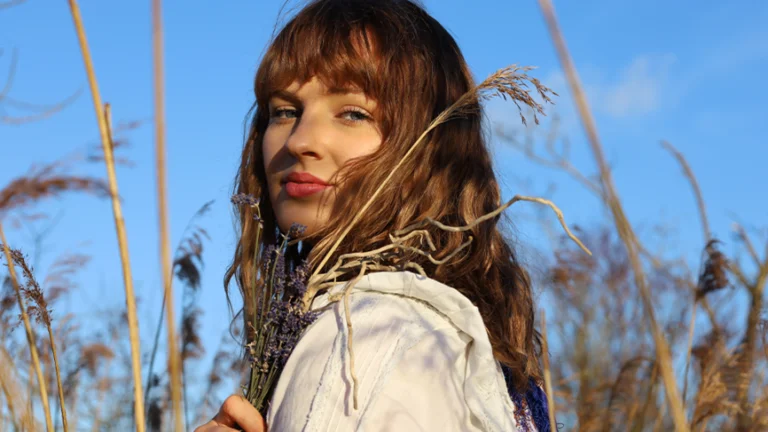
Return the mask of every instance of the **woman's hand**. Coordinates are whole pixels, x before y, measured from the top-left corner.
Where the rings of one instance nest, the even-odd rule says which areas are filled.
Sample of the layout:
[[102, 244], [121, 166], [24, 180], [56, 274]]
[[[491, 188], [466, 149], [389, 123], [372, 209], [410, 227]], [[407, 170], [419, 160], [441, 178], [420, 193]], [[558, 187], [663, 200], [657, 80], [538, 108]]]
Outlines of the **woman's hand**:
[[267, 426], [265, 421], [259, 412], [246, 399], [241, 396], [234, 395], [229, 397], [225, 400], [216, 416], [209, 422], [195, 429], [195, 432], [224, 432], [233, 431], [256, 432], [267, 432]]

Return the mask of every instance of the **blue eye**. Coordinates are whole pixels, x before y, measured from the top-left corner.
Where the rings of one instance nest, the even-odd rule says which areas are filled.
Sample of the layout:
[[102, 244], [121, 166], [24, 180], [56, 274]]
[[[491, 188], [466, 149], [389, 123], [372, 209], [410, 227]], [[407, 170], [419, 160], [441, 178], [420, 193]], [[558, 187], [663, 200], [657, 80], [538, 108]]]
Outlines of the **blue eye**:
[[349, 109], [342, 112], [342, 117], [347, 120], [354, 122], [359, 122], [369, 120], [372, 118], [366, 113], [356, 109]]
[[297, 117], [297, 110], [292, 108], [281, 108], [273, 111], [272, 116], [273, 118], [282, 119], [293, 119]]

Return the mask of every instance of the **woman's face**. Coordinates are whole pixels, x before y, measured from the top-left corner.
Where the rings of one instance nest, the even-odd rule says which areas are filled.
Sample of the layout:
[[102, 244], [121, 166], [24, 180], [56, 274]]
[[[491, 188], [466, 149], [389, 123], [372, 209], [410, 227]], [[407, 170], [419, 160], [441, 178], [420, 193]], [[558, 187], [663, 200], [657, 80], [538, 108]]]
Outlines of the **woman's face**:
[[336, 89], [327, 87], [319, 79], [313, 78], [301, 86], [295, 82], [287, 88], [274, 94], [269, 101], [270, 122], [264, 134], [262, 150], [270, 199], [279, 226], [285, 233], [294, 222], [306, 226], [308, 234], [313, 232], [327, 220], [340, 185], [331, 183], [330, 178], [350, 160], [373, 153], [381, 144], [381, 135], [373, 118], [376, 102], [367, 98], [365, 94], [353, 88]]

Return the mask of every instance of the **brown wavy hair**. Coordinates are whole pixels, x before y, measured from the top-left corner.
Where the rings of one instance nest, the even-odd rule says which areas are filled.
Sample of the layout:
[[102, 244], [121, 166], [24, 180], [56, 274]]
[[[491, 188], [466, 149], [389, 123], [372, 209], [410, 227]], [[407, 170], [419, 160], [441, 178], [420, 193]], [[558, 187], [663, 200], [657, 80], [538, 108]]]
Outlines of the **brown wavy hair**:
[[[258, 250], [277, 241], [277, 226], [269, 200], [262, 154], [262, 138], [269, 121], [268, 102], [272, 94], [296, 81], [303, 83], [314, 77], [332, 87], [356, 85], [379, 104], [374, 116], [382, 136], [382, 145], [376, 152], [346, 165], [335, 177], [343, 180], [343, 193], [336, 198], [329, 222], [303, 242], [314, 246], [289, 254], [295, 260], [306, 258], [315, 268], [353, 217], [435, 117], [474, 87], [473, 77], [453, 36], [418, 4], [408, 0], [314, 0], [297, 13], [274, 38], [257, 70], [254, 85], [256, 99], [233, 192], [260, 197], [264, 227], [261, 245], [254, 245], [255, 223], [249, 208], [237, 209], [241, 238], [225, 278], [226, 287], [234, 277], [242, 293], [247, 317], [253, 300], [250, 288], [256, 279]], [[401, 167], [396, 181], [387, 183], [383, 191], [327, 262], [334, 263], [340, 254], [370, 250], [389, 244], [388, 234], [427, 217], [455, 226], [465, 225], [501, 206], [501, 196], [484, 135], [482, 111], [479, 103], [468, 113], [437, 128]], [[534, 307], [529, 278], [503, 234], [498, 217], [475, 227], [468, 233], [452, 233], [428, 227], [437, 248], [436, 258], [444, 257], [465, 241], [468, 234], [474, 238], [470, 247], [446, 264], [437, 267], [420, 255], [408, 254], [402, 258], [421, 265], [430, 277], [458, 290], [477, 306], [484, 321], [496, 359], [506, 366], [515, 388], [526, 389], [530, 379], [540, 382], [540, 341], [534, 327]]]

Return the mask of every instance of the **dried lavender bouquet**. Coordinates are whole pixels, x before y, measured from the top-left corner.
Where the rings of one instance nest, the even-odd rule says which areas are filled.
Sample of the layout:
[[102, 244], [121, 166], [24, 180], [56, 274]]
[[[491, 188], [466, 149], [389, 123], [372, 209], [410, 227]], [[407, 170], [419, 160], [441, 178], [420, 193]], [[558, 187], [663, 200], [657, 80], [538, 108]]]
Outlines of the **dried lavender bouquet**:
[[[290, 240], [299, 238], [306, 228], [295, 223], [286, 234], [281, 234], [280, 245], [270, 245], [261, 252], [261, 259], [255, 260], [254, 277], [247, 289], [256, 290], [252, 294], [252, 314], [247, 321], [250, 342], [246, 345], [250, 363], [250, 372], [248, 381], [243, 388], [245, 398], [265, 416], [275, 387], [286, 362], [296, 344], [306, 329], [317, 318], [317, 313], [302, 308], [302, 299], [307, 291], [308, 269], [306, 262], [294, 267], [286, 268], [285, 253]], [[232, 197], [232, 202], [237, 205], [251, 207], [257, 224], [255, 239], [258, 251], [263, 227], [260, 217], [259, 200], [245, 194], [239, 194]]]

